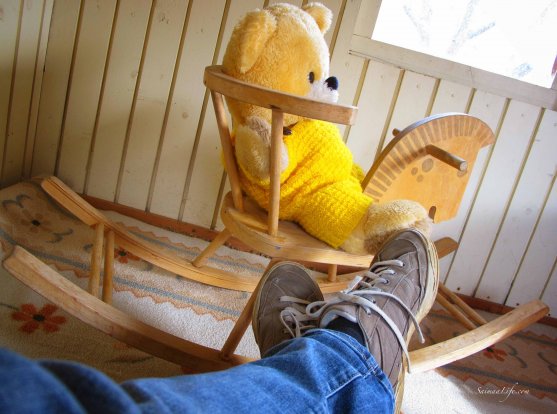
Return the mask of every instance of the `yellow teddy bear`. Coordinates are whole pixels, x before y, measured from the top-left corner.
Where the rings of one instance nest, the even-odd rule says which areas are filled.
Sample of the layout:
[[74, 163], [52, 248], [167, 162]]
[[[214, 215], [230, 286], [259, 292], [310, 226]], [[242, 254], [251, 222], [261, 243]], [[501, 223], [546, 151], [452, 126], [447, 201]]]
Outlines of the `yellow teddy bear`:
[[[297, 222], [309, 233], [331, 245], [356, 254], [374, 253], [382, 242], [392, 233], [403, 228], [415, 227], [429, 233], [430, 222], [424, 208], [417, 203], [403, 200], [374, 204], [370, 198], [362, 193], [360, 182], [363, 177], [362, 171], [353, 161], [351, 153], [344, 143], [336, 126], [326, 122], [306, 119], [285, 113], [285, 133], [281, 149], [281, 181], [280, 218]], [[269, 88], [315, 99], [336, 102], [338, 83], [336, 77], [329, 77], [329, 51], [323, 35], [331, 26], [332, 12], [320, 3], [311, 3], [301, 8], [286, 4], [278, 4], [248, 13], [234, 28], [223, 61], [223, 71], [232, 77]], [[245, 192], [264, 208], [268, 208], [269, 192], [270, 110], [228, 99], [228, 106], [232, 116], [235, 153], [239, 167], [241, 183]]]

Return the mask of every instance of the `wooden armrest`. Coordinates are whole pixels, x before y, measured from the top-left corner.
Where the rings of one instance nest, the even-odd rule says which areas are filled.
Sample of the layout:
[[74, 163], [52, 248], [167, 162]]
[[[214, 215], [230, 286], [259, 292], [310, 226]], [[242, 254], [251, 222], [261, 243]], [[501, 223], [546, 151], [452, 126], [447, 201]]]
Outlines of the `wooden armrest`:
[[512, 335], [547, 315], [549, 309], [546, 304], [539, 300], [535, 300], [516, 308], [508, 313], [466, 333], [440, 343], [410, 352], [410, 360], [412, 373], [421, 372], [436, 368], [464, 358], [484, 349]]
[[357, 108], [352, 106], [322, 102], [291, 94], [277, 91], [257, 85], [251, 84], [238, 80], [223, 73], [221, 65], [206, 67], [204, 75], [204, 83], [210, 90], [240, 101], [262, 107], [308, 118], [322, 120], [338, 124], [351, 125], [355, 123], [357, 112]]

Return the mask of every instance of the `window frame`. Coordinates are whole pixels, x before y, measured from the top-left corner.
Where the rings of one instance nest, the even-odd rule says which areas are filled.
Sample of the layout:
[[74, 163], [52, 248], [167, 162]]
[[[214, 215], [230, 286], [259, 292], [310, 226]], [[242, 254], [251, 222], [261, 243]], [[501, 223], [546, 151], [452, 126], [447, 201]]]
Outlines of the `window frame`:
[[557, 110], [557, 76], [555, 76], [551, 88], [546, 88], [523, 81], [456, 62], [371, 39], [381, 4], [383, 0], [362, 0], [350, 44], [350, 54], [357, 56], [390, 64], [422, 74], [455, 82], [477, 89], [553, 110]]

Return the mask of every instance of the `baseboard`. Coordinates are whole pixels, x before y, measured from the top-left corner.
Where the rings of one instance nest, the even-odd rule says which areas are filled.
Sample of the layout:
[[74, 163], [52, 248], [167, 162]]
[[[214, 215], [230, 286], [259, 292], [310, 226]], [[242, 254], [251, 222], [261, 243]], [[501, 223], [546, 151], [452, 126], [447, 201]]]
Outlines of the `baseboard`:
[[[83, 198], [96, 208], [103, 210], [110, 210], [137, 219], [146, 223], [178, 233], [200, 238], [207, 241], [211, 241], [219, 232], [201, 226], [181, 221], [130, 207], [90, 196], [82, 195]], [[496, 314], [504, 314], [515, 308], [512, 307], [473, 297], [457, 293], [468, 305], [475, 309], [485, 311]], [[231, 238], [226, 244], [230, 247], [242, 251], [256, 253], [246, 245], [237, 239]], [[551, 326], [557, 327], [557, 318], [548, 316], [541, 319], [537, 322]], [[347, 266], [343, 267], [339, 266], [339, 274], [355, 271], [356, 269]], [[321, 266], [312, 264], [313, 267], [321, 271], [327, 272], [325, 265]]]

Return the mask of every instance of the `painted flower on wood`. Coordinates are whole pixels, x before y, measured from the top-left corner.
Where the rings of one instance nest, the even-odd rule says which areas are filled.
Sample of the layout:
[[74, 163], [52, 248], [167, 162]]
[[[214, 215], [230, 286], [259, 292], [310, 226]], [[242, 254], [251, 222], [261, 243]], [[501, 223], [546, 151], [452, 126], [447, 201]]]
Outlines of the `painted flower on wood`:
[[40, 213], [32, 213], [25, 209], [23, 209], [22, 212], [25, 217], [20, 220], [20, 223], [25, 226], [26, 226], [29, 232], [36, 234], [42, 229], [47, 232], [52, 232], [52, 229], [50, 227], [52, 223], [44, 216]]
[[507, 352], [502, 349], [498, 348], [492, 346], [487, 348], [483, 351], [483, 355], [488, 358], [490, 359], [494, 359], [500, 361], [504, 361], [507, 355]]
[[52, 304], [46, 304], [38, 311], [34, 304], [22, 304], [19, 311], [12, 313], [12, 319], [24, 322], [22, 326], [18, 329], [27, 333], [31, 333], [38, 329], [42, 328], [46, 332], [55, 332], [59, 330], [61, 324], [66, 323], [66, 318], [63, 316], [53, 314], [58, 310], [58, 307]]
[[114, 252], [114, 258], [117, 259], [120, 263], [124, 263], [124, 264], [128, 263], [129, 260], [138, 261], [140, 260], [140, 258], [129, 252], [121, 248], [116, 248]]

